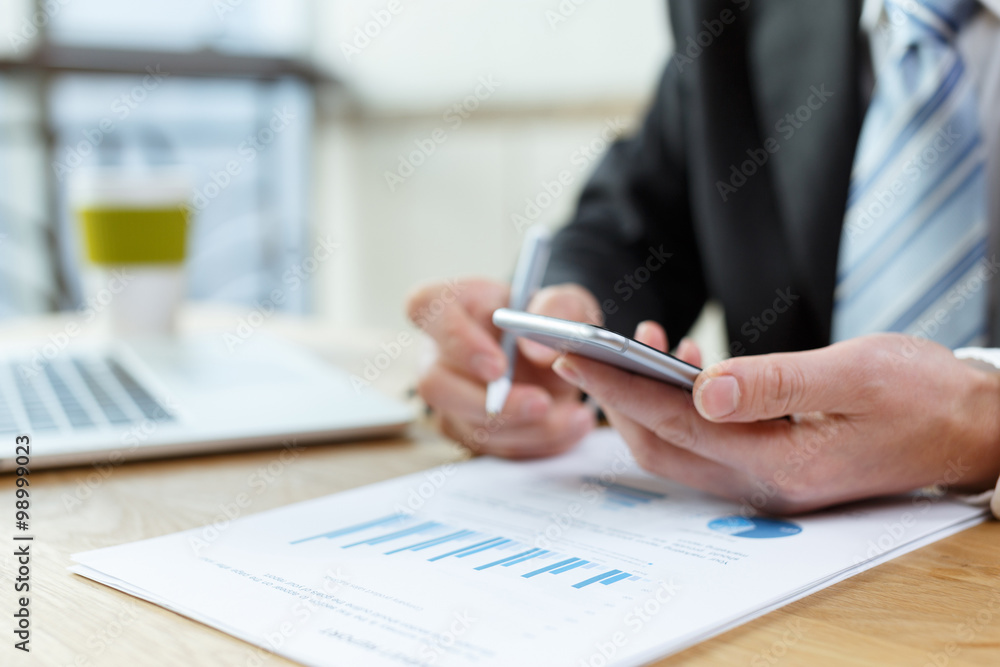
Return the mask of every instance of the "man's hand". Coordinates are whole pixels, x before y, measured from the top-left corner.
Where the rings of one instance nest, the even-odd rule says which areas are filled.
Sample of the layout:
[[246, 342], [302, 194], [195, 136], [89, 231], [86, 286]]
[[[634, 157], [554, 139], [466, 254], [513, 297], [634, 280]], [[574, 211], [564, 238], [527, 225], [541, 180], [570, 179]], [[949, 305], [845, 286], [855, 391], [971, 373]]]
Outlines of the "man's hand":
[[[991, 489], [1000, 473], [1000, 375], [980, 370], [955, 358], [948, 349], [928, 341], [896, 334], [875, 334], [816, 350], [730, 359], [704, 370], [691, 393], [570, 354], [553, 365], [559, 374], [594, 397], [629, 444], [638, 463], [648, 471], [770, 512], [795, 513], [861, 498], [899, 493], [934, 484], [964, 493]], [[666, 337], [660, 326], [646, 321], [637, 329], [636, 339], [665, 351]], [[678, 354], [696, 364], [699, 354], [691, 343]]]
[[[551, 364], [558, 355], [555, 351], [530, 341], [520, 340], [513, 385], [502, 414], [498, 418], [488, 419], [485, 410], [486, 383], [503, 375], [508, 364], [499, 344], [500, 331], [492, 325], [492, 312], [508, 304], [509, 290], [508, 285], [484, 280], [466, 280], [458, 283], [455, 297], [446, 303], [440, 295], [447, 291], [441, 284], [424, 286], [410, 296], [407, 307], [410, 318], [429, 334], [438, 347], [435, 362], [420, 377], [418, 392], [434, 410], [445, 434], [475, 451], [516, 458], [552, 455], [565, 451], [595, 427], [596, 422], [594, 412], [581, 402], [579, 390], [563, 381], [551, 371]], [[541, 289], [529, 303], [528, 312], [595, 324], [601, 324], [602, 314], [596, 299], [581, 286], [566, 284]]]

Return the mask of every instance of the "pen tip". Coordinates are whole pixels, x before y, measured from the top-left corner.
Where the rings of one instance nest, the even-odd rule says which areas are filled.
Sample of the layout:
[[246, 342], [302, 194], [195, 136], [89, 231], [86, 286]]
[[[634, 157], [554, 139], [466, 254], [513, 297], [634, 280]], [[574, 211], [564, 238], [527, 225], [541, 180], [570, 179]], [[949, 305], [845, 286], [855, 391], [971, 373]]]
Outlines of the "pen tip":
[[500, 416], [511, 388], [511, 380], [507, 377], [502, 377], [490, 383], [487, 387], [485, 406], [488, 418], [496, 419]]

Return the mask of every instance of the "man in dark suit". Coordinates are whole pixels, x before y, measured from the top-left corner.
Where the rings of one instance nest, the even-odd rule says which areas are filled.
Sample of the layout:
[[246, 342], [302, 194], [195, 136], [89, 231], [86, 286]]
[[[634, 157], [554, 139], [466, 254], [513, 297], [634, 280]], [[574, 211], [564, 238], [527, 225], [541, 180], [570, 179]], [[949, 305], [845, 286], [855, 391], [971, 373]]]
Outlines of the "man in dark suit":
[[[475, 450], [516, 457], [553, 454], [572, 445], [594, 426], [594, 415], [580, 400], [581, 389], [599, 402], [645, 469], [771, 511], [797, 511], [936, 483], [963, 492], [986, 492], [1000, 475], [1000, 380], [988, 351], [952, 353], [953, 349], [994, 340], [990, 252], [988, 178], [996, 175], [997, 134], [980, 129], [977, 116], [999, 96], [1000, 25], [993, 0], [907, 0], [903, 2], [773, 0], [679, 0], [669, 5], [676, 46], [639, 133], [612, 146], [583, 192], [575, 217], [557, 236], [544, 290], [535, 295], [529, 311], [602, 324], [661, 349], [685, 335], [709, 297], [723, 303], [733, 358], [705, 369], [691, 394], [576, 357], [564, 357], [522, 340], [516, 382], [500, 421], [486, 419], [483, 387], [506, 367], [489, 315], [507, 302], [507, 287], [487, 281], [465, 280], [456, 302], [435, 318], [421, 316], [441, 286], [422, 287], [410, 300], [410, 314], [439, 344], [440, 356], [421, 378], [420, 393], [439, 415], [444, 432]], [[700, 351], [684, 339], [676, 355], [701, 366]], [[992, 56], [993, 67], [966, 68], [964, 60]]]

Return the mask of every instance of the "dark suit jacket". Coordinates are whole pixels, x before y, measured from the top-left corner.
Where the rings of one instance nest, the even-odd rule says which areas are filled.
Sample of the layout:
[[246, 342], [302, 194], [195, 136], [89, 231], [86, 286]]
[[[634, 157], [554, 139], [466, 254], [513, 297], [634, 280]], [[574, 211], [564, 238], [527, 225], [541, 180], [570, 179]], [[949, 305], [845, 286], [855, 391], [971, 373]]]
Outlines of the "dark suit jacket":
[[557, 234], [546, 283], [577, 282], [589, 288], [602, 302], [608, 327], [629, 335], [642, 318], [663, 322], [674, 344], [687, 332], [708, 297], [723, 302], [733, 355], [814, 348], [829, 343], [838, 249], [854, 152], [864, 113], [862, 76], [867, 76], [867, 46], [859, 32], [860, 0], [672, 0], [669, 7], [677, 50], [664, 70], [651, 108], [636, 136], [613, 145], [586, 186], [572, 222]]

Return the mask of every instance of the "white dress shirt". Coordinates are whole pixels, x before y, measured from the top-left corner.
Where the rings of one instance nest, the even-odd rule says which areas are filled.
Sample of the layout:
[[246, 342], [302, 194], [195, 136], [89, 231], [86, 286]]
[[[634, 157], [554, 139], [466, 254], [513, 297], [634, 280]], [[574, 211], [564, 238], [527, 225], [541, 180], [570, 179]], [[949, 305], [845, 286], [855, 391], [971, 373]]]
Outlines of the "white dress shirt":
[[[962, 28], [957, 40], [957, 47], [972, 78], [978, 97], [980, 123], [986, 145], [987, 159], [986, 173], [990, 200], [987, 204], [991, 231], [990, 256], [1000, 255], [1000, 0], [979, 0], [983, 9]], [[894, 27], [885, 9], [884, 0], [865, 0], [862, 11], [861, 28], [867, 34], [871, 47], [873, 70], [878, 73], [888, 51], [890, 34]], [[954, 352], [958, 358], [976, 359], [1000, 370], [1000, 349], [965, 348]], [[1000, 479], [996, 490], [968, 500], [975, 502], [990, 502], [992, 513], [1000, 520]], [[1000, 284], [991, 284], [992, 322], [994, 329], [1000, 333]]]

